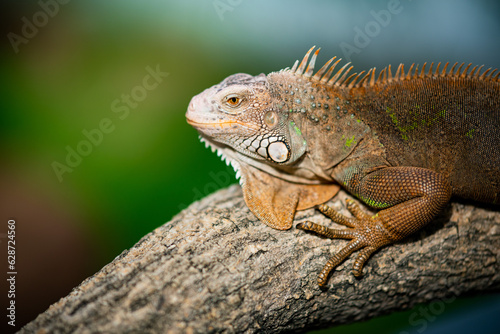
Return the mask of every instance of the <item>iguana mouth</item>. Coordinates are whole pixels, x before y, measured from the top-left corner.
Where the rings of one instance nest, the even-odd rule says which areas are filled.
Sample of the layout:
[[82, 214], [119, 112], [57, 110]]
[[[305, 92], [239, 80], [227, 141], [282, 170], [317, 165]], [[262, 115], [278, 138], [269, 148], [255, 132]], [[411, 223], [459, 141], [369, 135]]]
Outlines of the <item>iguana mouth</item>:
[[187, 118], [186, 119], [188, 124], [198, 129], [206, 128], [210, 128], [212, 129], [217, 128], [221, 129], [233, 127], [235, 125], [239, 125], [243, 127], [252, 129], [257, 130], [260, 128], [255, 125], [247, 123], [234, 120], [215, 122], [200, 122]]

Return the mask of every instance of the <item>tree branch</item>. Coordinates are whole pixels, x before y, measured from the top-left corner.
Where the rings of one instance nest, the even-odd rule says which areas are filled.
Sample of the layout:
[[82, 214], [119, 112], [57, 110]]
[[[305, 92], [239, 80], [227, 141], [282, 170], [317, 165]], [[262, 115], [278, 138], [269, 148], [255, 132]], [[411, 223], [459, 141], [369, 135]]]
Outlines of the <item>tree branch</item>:
[[[367, 263], [362, 280], [354, 278], [351, 272], [353, 260], [349, 259], [330, 277], [327, 291], [320, 290], [316, 282], [317, 275], [329, 257], [345, 245], [346, 241], [325, 239], [293, 228], [288, 231], [273, 230], [256, 219], [246, 206], [238, 186], [231, 186], [193, 204], [170, 221], [144, 237], [131, 249], [123, 253], [23, 328], [20, 332], [72, 333], [117, 332], [121, 333], [230, 332], [275, 332], [298, 331], [360, 321], [396, 310], [407, 309], [418, 303], [460, 295], [466, 292], [499, 290], [500, 284], [500, 212], [454, 203], [427, 228], [410, 239], [377, 252]], [[335, 225], [312, 208], [298, 213], [294, 223], [310, 220], [326, 225]], [[345, 214], [345, 193], [341, 192], [334, 199], [332, 206]]]

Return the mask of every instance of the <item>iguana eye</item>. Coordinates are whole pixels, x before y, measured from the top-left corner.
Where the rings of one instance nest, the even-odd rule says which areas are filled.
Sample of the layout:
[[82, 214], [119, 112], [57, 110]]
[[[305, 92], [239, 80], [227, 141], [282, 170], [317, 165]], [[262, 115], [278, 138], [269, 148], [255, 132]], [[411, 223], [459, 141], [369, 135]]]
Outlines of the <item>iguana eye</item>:
[[275, 112], [271, 111], [269, 112], [267, 112], [264, 116], [264, 122], [268, 127], [272, 128], [277, 125], [278, 121], [278, 118]]
[[242, 100], [239, 96], [235, 95], [227, 95], [225, 99], [226, 104], [230, 106], [231, 107], [237, 107], [241, 104]]

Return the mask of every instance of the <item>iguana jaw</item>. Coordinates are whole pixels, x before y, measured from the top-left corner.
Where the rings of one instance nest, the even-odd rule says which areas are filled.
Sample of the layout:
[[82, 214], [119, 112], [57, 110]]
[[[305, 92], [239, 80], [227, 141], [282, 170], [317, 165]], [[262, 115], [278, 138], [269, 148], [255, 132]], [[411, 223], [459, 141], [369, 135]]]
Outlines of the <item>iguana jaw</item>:
[[[318, 178], [309, 178], [293, 174], [288, 171], [281, 170], [276, 166], [274, 167], [263, 161], [256, 160], [246, 155], [234, 150], [227, 145], [217, 142], [206, 136], [200, 135], [200, 141], [204, 143], [206, 147], [217, 153], [226, 164], [232, 166], [236, 173], [236, 177], [242, 186], [245, 181], [245, 176], [241, 171], [241, 165], [251, 166], [261, 171], [286, 181], [298, 184], [320, 184], [324, 182]], [[282, 168], [286, 168], [284, 165]]]
[[243, 184], [243, 179], [241, 176], [240, 168], [240, 164], [234, 156], [238, 152], [236, 152], [222, 144], [217, 143], [207, 138], [200, 134], [199, 138], [201, 142], [205, 144], [206, 148], [211, 148], [212, 152], [216, 152], [218, 156], [220, 156], [222, 160], [229, 166], [230, 164], [236, 173], [236, 177], [241, 185]]
[[190, 116], [188, 113], [186, 116], [187, 123], [189, 124], [199, 131], [204, 132], [219, 131], [224, 129], [233, 128], [236, 126], [244, 127], [255, 130], [258, 130], [258, 127], [235, 120], [217, 121], [205, 122], [189, 118]]

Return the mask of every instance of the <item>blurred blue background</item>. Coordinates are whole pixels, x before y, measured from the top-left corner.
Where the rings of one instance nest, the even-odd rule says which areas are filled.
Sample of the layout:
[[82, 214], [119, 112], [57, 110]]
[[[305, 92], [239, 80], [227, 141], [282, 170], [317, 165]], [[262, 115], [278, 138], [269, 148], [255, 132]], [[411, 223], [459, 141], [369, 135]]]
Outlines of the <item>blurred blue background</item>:
[[[231, 74], [242, 72], [253, 74], [266, 73], [290, 66], [314, 44], [322, 48], [318, 61], [322, 63], [334, 55], [351, 60], [358, 71], [391, 65], [431, 62], [464, 62], [500, 68], [500, 3], [496, 1], [474, 1], [388, 0], [380, 1], [216, 0], [138, 1], [58, 0], [25, 1], [3, 0], [0, 75], [0, 214], [0, 241], [5, 255], [7, 219], [16, 219], [17, 264], [17, 328], [29, 321], [146, 234], [164, 223], [192, 202], [234, 182], [233, 172], [198, 141], [197, 133], [185, 123], [184, 114], [191, 97]], [[359, 324], [332, 329], [331, 333], [351, 333], [365, 331], [385, 333], [415, 332], [421, 328], [410, 325], [409, 311]], [[429, 327], [445, 319], [474, 317], [482, 305], [499, 315], [499, 297], [494, 295], [476, 299], [462, 299], [449, 305], [436, 321], [429, 322]], [[6, 268], [6, 256], [1, 255], [2, 267]], [[2, 308], [8, 301], [2, 292]], [[0, 290], [7, 291], [4, 278]]]

